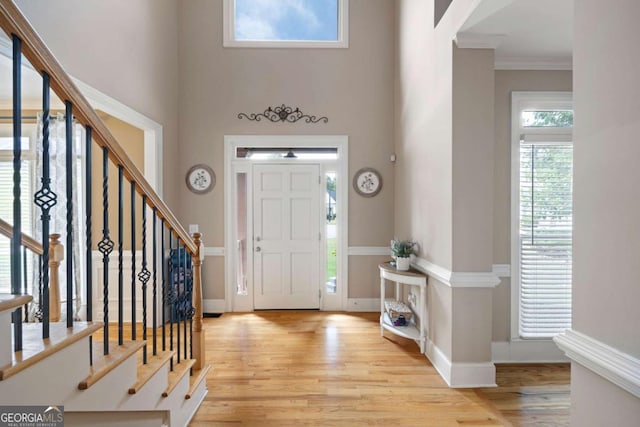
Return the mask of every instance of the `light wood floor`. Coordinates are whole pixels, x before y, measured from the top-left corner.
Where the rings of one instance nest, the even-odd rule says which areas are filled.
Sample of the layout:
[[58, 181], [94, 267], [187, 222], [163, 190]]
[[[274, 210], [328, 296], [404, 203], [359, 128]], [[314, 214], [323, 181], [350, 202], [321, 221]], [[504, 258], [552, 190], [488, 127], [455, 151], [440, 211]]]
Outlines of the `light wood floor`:
[[391, 426], [497, 426], [501, 425], [552, 426], [568, 425], [569, 387], [569, 365], [541, 365], [522, 367], [506, 366], [498, 368], [498, 388], [477, 390], [449, 388], [413, 342], [387, 333], [380, 338], [377, 313], [342, 313], [281, 311], [237, 314], [228, 313], [219, 318], [205, 319], [207, 362], [213, 366], [207, 377], [209, 393], [191, 423], [190, 427], [228, 425], [292, 426], [355, 426], [368, 425]]

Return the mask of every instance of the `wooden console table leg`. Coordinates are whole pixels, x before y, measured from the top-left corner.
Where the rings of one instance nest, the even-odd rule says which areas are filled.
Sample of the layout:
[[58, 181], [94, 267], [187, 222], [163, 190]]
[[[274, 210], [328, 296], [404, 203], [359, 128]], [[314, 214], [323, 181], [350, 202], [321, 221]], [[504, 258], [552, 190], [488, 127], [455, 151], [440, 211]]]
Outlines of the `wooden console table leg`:
[[426, 350], [426, 338], [425, 329], [426, 329], [425, 325], [428, 320], [426, 317], [426, 286], [420, 286], [420, 308], [419, 310], [421, 318], [420, 325], [420, 349], [422, 354], [425, 354]]
[[384, 303], [386, 294], [385, 285], [385, 280], [382, 276], [380, 279], [380, 300], [381, 304], [380, 317], [380, 326], [381, 336], [384, 336], [383, 318], [384, 316], [385, 308]]

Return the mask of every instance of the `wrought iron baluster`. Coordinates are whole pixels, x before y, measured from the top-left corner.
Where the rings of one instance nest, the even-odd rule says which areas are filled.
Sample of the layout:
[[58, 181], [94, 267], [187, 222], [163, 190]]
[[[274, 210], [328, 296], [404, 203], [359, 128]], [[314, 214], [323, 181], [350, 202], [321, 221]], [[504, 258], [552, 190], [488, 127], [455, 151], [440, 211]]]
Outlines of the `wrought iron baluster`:
[[147, 336], [147, 285], [150, 278], [150, 273], [147, 267], [147, 245], [146, 238], [147, 220], [146, 216], [147, 206], [147, 196], [143, 194], [142, 201], [142, 268], [138, 275], [138, 278], [142, 285], [142, 315], [143, 319], [142, 324], [143, 330], [142, 328], [143, 339], [145, 343], [143, 347], [143, 364], [147, 364], [147, 342], [146, 344]]
[[[177, 363], [180, 363], [181, 359], [181, 309], [180, 311], [181, 303], [181, 294], [180, 290], [181, 286], [181, 273], [183, 273], [181, 267], [180, 258], [180, 252], [181, 242], [179, 236], [177, 239], [176, 256], [177, 254], [176, 267], [176, 271], [177, 271], [175, 284], [176, 288], [176, 299], [174, 304], [176, 316], [177, 324], [177, 338], [176, 342], [177, 346]], [[172, 263], [174, 262], [172, 259]]]
[[153, 265], [152, 288], [153, 295], [152, 300], [153, 307], [152, 312], [153, 319], [152, 322], [153, 337], [152, 342], [152, 353], [154, 357], [157, 353], [157, 307], [158, 303], [157, 298], [157, 210], [154, 206], [153, 211], [153, 222], [152, 226], [153, 240], [153, 260], [152, 258]]
[[[23, 294], [29, 294], [28, 288], [27, 265], [28, 262], [27, 257], [27, 250], [26, 246], [22, 246], [22, 259], [23, 263], [22, 268], [23, 266]], [[28, 322], [28, 303], [24, 305], [24, 322]]]
[[103, 237], [98, 246], [98, 250], [103, 254], [103, 316], [104, 328], [103, 326], [104, 352], [105, 356], [109, 354], [109, 315], [108, 302], [109, 280], [109, 256], [113, 250], [114, 246], [114, 242], [110, 239], [109, 230], [109, 223], [108, 178], [108, 171], [109, 161], [107, 148], [103, 146], [103, 183], [102, 187], [103, 207]]
[[35, 309], [34, 317], [37, 319], [42, 320], [42, 293], [43, 285], [42, 287], [43, 279], [43, 270], [42, 265], [43, 259], [42, 255], [39, 255], [38, 270], [38, 294], [39, 300], [38, 305]]
[[[15, 295], [20, 294], [21, 281], [21, 238], [22, 234], [21, 217], [21, 154], [22, 150], [21, 135], [21, 128], [22, 124], [21, 117], [22, 110], [21, 99], [21, 71], [22, 61], [21, 52], [22, 42], [16, 35], [12, 35], [13, 43], [13, 162], [13, 235], [11, 241], [11, 251], [10, 255], [11, 267], [11, 293]], [[18, 307], [13, 313], [14, 333], [14, 350], [18, 351], [22, 350], [22, 308]]]
[[189, 270], [191, 273], [191, 291], [190, 304], [189, 323], [189, 327], [190, 335], [189, 342], [190, 358], [193, 359], [193, 318], [195, 313], [195, 309], [193, 305], [193, 289], [194, 283], [193, 264], [193, 260], [194, 254], [191, 254], [190, 259], [189, 266]]
[[118, 165], [118, 344], [123, 346], [124, 318], [124, 280], [123, 267], [124, 245], [124, 174], [123, 176], [124, 169], [122, 165]]
[[66, 230], [67, 234], [66, 239], [66, 258], [65, 262], [66, 266], [66, 309], [67, 327], [73, 327], [73, 287], [74, 282], [73, 267], [73, 188], [73, 178], [74, 159], [73, 152], [74, 141], [73, 134], [73, 124], [72, 105], [70, 101], [65, 101], [65, 124], [66, 148], [65, 152], [66, 168]]
[[162, 350], [166, 352], [166, 317], [167, 301], [168, 297], [167, 294], [166, 277], [167, 275], [165, 249], [165, 221], [162, 217], [161, 224], [160, 238], [161, 244], [161, 270], [162, 278], [161, 276], [162, 284]]
[[188, 286], [187, 263], [187, 257], [186, 242], [183, 246], [184, 251], [183, 264], [183, 290], [181, 315], [183, 316], [183, 358], [187, 360], [187, 351], [188, 347], [187, 336], [187, 322], [189, 306], [188, 299], [189, 292], [188, 291]]
[[131, 185], [131, 253], [132, 257], [131, 264], [131, 324], [132, 332], [131, 330], [132, 340], [136, 340], [136, 299], [136, 244], [135, 209], [136, 200], [135, 196], [136, 192], [135, 188], [135, 184], [132, 180]]
[[87, 321], [91, 322], [93, 319], [92, 272], [92, 183], [92, 127], [86, 126], [85, 155], [85, 218], [86, 240], [86, 294], [87, 301], [86, 314]]
[[[174, 348], [174, 329], [174, 318], [175, 314], [174, 307], [174, 295], [173, 291], [174, 273], [175, 267], [174, 269], [172, 260], [173, 252], [173, 230], [169, 227], [169, 257], [168, 264], [169, 282], [168, 286], [167, 295], [169, 310], [169, 317], [170, 325], [169, 348], [172, 352]], [[170, 360], [170, 369], [173, 370], [173, 355]]]
[[[86, 266], [86, 316], [87, 322], [92, 322], [93, 318], [92, 259], [92, 128], [86, 125], [85, 132], [85, 219], [86, 241], [86, 252], [85, 256]], [[93, 336], [89, 336], [89, 357], [90, 365], [93, 365]]]
[[49, 337], [50, 327], [49, 303], [50, 281], [49, 271], [50, 251], [50, 211], [57, 203], [57, 194], [51, 190], [50, 163], [50, 77], [46, 72], [42, 72], [43, 88], [42, 98], [43, 102], [42, 121], [42, 167], [41, 188], [34, 194], [34, 204], [38, 206], [41, 210], [42, 233], [41, 242], [43, 249], [42, 259], [40, 266], [42, 273], [40, 307], [42, 322], [42, 335], [44, 339]]

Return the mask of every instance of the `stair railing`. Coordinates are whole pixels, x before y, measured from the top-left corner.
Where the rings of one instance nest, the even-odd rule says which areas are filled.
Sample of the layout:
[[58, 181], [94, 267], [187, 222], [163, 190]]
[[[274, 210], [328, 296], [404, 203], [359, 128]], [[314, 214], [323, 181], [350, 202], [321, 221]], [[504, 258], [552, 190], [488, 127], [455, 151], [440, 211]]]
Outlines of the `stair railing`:
[[[118, 289], [118, 344], [122, 346], [124, 327], [124, 287], [123, 262], [125, 237], [123, 232], [125, 181], [129, 184], [132, 232], [128, 241], [132, 252], [131, 279], [131, 339], [137, 340], [137, 287], [141, 288], [142, 316], [142, 339], [148, 339], [147, 288], [151, 280], [153, 299], [152, 354], [158, 351], [157, 307], [161, 308], [161, 348], [166, 351], [167, 343], [173, 351], [174, 323], [177, 340], [176, 350], [177, 360], [195, 358], [194, 368], [198, 369], [204, 365], [204, 332], [202, 328], [202, 302], [200, 234], [196, 233], [192, 237], [187, 233], [169, 208], [148, 182], [19, 10], [12, 0], [0, 0], [0, 26], [13, 41], [13, 56], [14, 216], [14, 235], [11, 248], [12, 272], [12, 294], [20, 294], [21, 273], [19, 268], [21, 260], [19, 237], [22, 233], [20, 220], [21, 114], [21, 59], [23, 55], [41, 75], [43, 83], [42, 130], [43, 164], [41, 174], [41, 188], [34, 194], [34, 203], [40, 208], [43, 236], [49, 235], [50, 210], [64, 208], [57, 205], [57, 196], [50, 186], [49, 124], [51, 111], [49, 95], [51, 89], [65, 103], [66, 131], [66, 208], [67, 328], [73, 325], [72, 289], [73, 265], [72, 246], [74, 239], [84, 238], [86, 245], [87, 321], [93, 321], [92, 268], [91, 250], [94, 242], [102, 255], [103, 283], [103, 352], [106, 356], [110, 350], [110, 324], [113, 315], [109, 311], [110, 254], [117, 249]], [[84, 236], [73, 236], [72, 196], [79, 189], [74, 187], [71, 175], [73, 132], [74, 122], [85, 127], [86, 166], [85, 185], [86, 198]], [[102, 182], [102, 232], [95, 242], [91, 232], [93, 222], [91, 184], [96, 174]], [[118, 207], [117, 233], [113, 233], [113, 224], [109, 224], [109, 189], [112, 179], [109, 175], [109, 163], [117, 167]], [[140, 269], [135, 265], [136, 253], [136, 202], [140, 198], [142, 202], [141, 249], [143, 253]], [[102, 167], [94, 174], [91, 169], [93, 142], [101, 149]], [[51, 285], [47, 269], [43, 270], [43, 302], [49, 301]], [[49, 336], [50, 313], [47, 304], [43, 304], [43, 339]], [[51, 249], [48, 239], [42, 239], [43, 264], [49, 264]], [[15, 349], [20, 350], [20, 322], [14, 324]], [[152, 236], [152, 266], [147, 263], [148, 233]], [[152, 216], [151, 226], [148, 226], [147, 215], [150, 209]], [[145, 343], [143, 359], [147, 364], [147, 347]], [[171, 339], [167, 340], [165, 335], [167, 326], [170, 330]], [[168, 256], [165, 252], [167, 240], [170, 250]]]
[[[42, 271], [43, 266], [42, 262], [43, 248], [40, 242], [26, 233], [22, 232], [21, 240], [23, 273], [22, 278], [22, 294], [38, 293], [39, 298], [37, 301], [36, 314], [37, 318], [42, 316]], [[52, 255], [49, 260], [49, 273], [51, 277], [50, 285], [52, 293], [49, 302], [50, 317], [52, 321], [58, 321], [60, 314], [59, 278], [58, 269], [64, 253], [64, 249], [62, 245], [59, 241], [60, 234], [51, 234], [49, 238]], [[38, 263], [40, 271], [37, 277], [38, 289], [31, 289], [27, 272], [27, 250], [38, 257]], [[14, 233], [13, 226], [0, 218], [0, 234], [12, 240]], [[24, 321], [28, 321], [29, 311], [28, 306], [24, 306]]]

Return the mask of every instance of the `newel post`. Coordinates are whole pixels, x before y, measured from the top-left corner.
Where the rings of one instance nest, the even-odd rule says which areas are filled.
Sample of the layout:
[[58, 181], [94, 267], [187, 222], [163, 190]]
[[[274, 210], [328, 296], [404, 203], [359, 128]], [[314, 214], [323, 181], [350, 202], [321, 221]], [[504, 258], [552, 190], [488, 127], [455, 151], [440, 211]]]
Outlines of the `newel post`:
[[202, 327], [203, 309], [201, 270], [202, 259], [201, 256], [202, 245], [200, 233], [194, 233], [193, 237], [196, 247], [196, 252], [193, 256], [193, 304], [195, 311], [193, 321], [193, 352], [195, 360], [194, 369], [201, 369], [205, 364], [205, 350], [204, 346], [205, 340], [205, 332]]
[[58, 270], [61, 262], [64, 258], [64, 248], [59, 239], [61, 234], [50, 234], [49, 253], [49, 267], [50, 271], [49, 294], [49, 313], [51, 322], [56, 322], [60, 321], [61, 308], [60, 295], [59, 274]]

